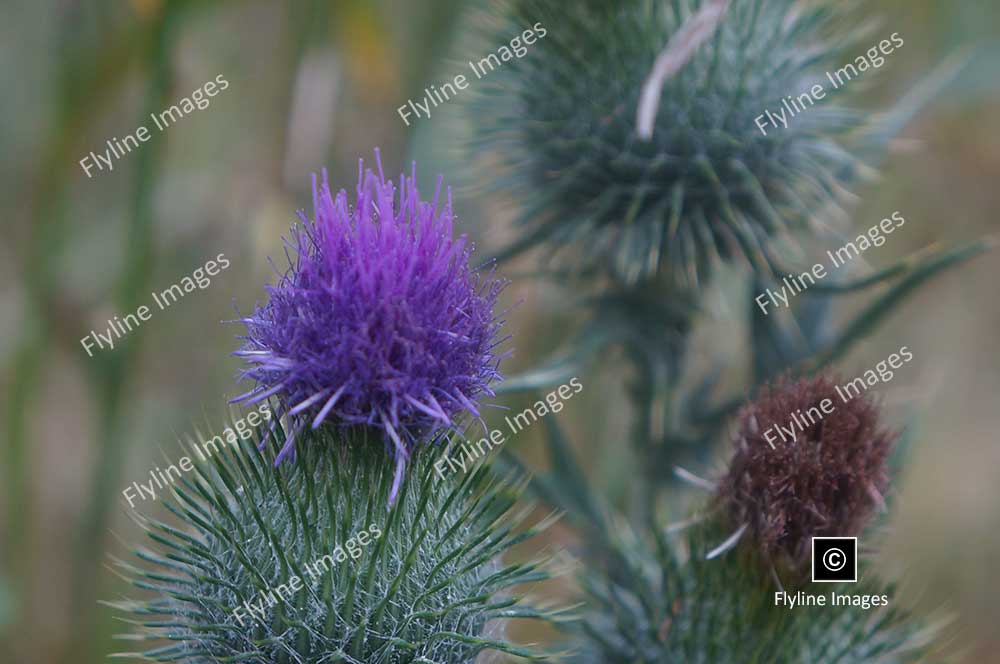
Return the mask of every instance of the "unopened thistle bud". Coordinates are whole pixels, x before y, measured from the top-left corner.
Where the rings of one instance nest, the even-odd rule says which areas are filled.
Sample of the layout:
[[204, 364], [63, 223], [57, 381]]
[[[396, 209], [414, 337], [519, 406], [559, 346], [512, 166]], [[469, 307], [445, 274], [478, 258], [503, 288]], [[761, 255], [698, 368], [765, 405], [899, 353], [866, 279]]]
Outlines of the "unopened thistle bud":
[[[598, 268], [629, 284], [664, 273], [680, 284], [693, 285], [708, 277], [719, 260], [748, 259], [760, 270], [769, 270], [767, 254], [773, 236], [804, 226], [839, 199], [846, 186], [868, 169], [856, 158], [862, 148], [878, 152], [882, 143], [855, 133], [870, 118], [845, 106], [846, 93], [839, 90], [810, 105], [793, 97], [825, 81], [824, 71], [842, 65], [843, 46], [853, 43], [854, 34], [842, 35], [835, 46], [826, 37], [831, 24], [846, 12], [831, 2], [693, 0], [689, 2], [510, 0], [500, 12], [504, 21], [489, 37], [497, 43], [536, 23], [548, 30], [523, 57], [507, 62], [482, 83], [480, 104], [475, 108], [478, 154], [486, 147], [510, 177], [492, 178], [524, 205], [525, 237], [509, 250], [542, 244], [554, 252], [568, 250], [575, 266]], [[781, 112], [787, 123], [762, 124], [787, 103], [797, 110]]]

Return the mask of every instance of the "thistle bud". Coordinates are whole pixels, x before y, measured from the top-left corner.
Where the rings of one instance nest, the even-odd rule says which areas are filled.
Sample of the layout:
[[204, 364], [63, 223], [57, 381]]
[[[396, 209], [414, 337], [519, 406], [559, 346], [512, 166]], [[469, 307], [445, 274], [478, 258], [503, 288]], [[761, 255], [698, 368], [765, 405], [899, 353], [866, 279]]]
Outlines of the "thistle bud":
[[845, 13], [829, 1], [805, 5], [787, 0], [666, 2], [513, 0], [489, 38], [498, 44], [530, 25], [545, 25], [546, 33], [524, 56], [507, 62], [480, 85], [481, 99], [475, 110], [478, 153], [491, 152], [490, 169], [499, 161], [508, 177], [491, 179], [525, 205], [521, 221], [527, 232], [516, 248], [543, 244], [555, 253], [567, 249], [574, 266], [600, 269], [629, 284], [664, 273], [680, 284], [697, 285], [720, 260], [747, 259], [766, 271], [766, 253], [774, 235], [805, 226], [866, 169], [854, 156], [862, 148], [879, 150], [881, 143], [853, 133], [870, 118], [847, 107], [843, 91], [810, 104], [794, 97], [825, 81], [824, 69], [837, 67], [849, 33], [835, 47], [825, 38], [831, 24]]

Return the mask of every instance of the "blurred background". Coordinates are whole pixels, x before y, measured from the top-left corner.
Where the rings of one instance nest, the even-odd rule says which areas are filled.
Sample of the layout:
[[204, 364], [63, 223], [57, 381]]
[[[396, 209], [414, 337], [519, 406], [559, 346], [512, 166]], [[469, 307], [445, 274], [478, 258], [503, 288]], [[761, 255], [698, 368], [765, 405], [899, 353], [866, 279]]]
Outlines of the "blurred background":
[[[0, 201], [5, 240], [0, 245], [0, 351], [3, 443], [0, 449], [0, 662], [97, 662], [129, 645], [111, 639], [128, 628], [100, 603], [136, 594], [108, 566], [144, 540], [120, 492], [182, 454], [178, 440], [225, 427], [238, 363], [231, 355], [240, 326], [222, 324], [264, 297], [263, 286], [285, 262], [281, 240], [297, 209], [311, 208], [310, 173], [326, 166], [335, 187], [354, 187], [359, 156], [370, 160], [379, 146], [387, 173], [401, 172], [416, 158], [425, 192], [440, 172], [453, 184], [461, 226], [484, 256], [507, 243], [514, 201], [480, 195], [463, 137], [471, 120], [460, 97], [407, 127], [395, 110], [429, 86], [449, 79], [498, 46], [476, 38], [473, 0], [313, 0], [265, 1], [51, 0], [3, 3], [0, 13]], [[896, 601], [928, 614], [942, 610], [956, 617], [955, 661], [1000, 662], [996, 562], [1000, 557], [1000, 337], [1000, 254], [992, 252], [932, 282], [842, 364], [845, 373], [865, 368], [906, 344], [916, 357], [882, 392], [895, 420], [912, 425], [915, 435], [881, 561], [902, 579]], [[965, 72], [904, 133], [879, 182], [862, 191], [853, 216], [861, 229], [900, 209], [907, 229], [865, 256], [876, 267], [934, 242], [953, 244], [996, 233], [995, 213], [1000, 209], [1000, 5], [969, 0], [886, 0], [867, 5], [907, 42], [878, 73], [870, 104], [895, 101], [948, 54], [976, 46]], [[611, 500], [626, 490], [630, 462], [620, 450], [629, 415], [613, 357], [584, 380], [585, 392], [559, 415]], [[527, 368], [558, 346], [579, 316], [556, 286], [518, 275], [534, 268], [530, 255], [504, 269], [513, 280], [506, 302], [523, 301], [511, 318], [515, 352], [507, 372]], [[151, 299], [223, 252], [232, 266], [116, 342], [115, 350], [86, 355], [79, 339]], [[85, 174], [78, 161], [128, 133], [221, 74], [230, 86], [105, 169]], [[734, 376], [744, 370], [741, 332], [723, 321], [734, 314], [723, 277], [697, 337], [696, 353], [729, 358]], [[538, 431], [529, 430], [508, 443], [530, 461]], [[142, 514], [163, 515], [163, 508], [149, 500], [134, 507]]]

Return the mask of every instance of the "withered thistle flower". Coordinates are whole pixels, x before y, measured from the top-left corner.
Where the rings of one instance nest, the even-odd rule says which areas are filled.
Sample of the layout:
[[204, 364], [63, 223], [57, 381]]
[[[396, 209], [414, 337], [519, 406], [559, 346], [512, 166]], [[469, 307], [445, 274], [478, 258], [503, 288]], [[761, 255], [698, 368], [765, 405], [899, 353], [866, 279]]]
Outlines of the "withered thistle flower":
[[360, 165], [354, 207], [344, 190], [333, 196], [324, 170], [322, 184], [313, 183], [314, 221], [299, 213], [301, 225], [294, 227], [287, 245], [294, 254], [289, 268], [277, 285], [268, 287], [269, 301], [243, 320], [247, 327], [242, 348], [235, 353], [248, 363], [240, 378], [254, 380], [256, 387], [235, 400], [249, 404], [274, 396], [279, 400], [278, 415], [287, 415], [293, 422], [292, 430], [275, 463], [292, 453], [294, 433], [309, 425], [314, 429], [325, 423], [347, 427], [362, 426], [380, 430], [397, 464], [391, 499], [395, 499], [408, 455], [421, 443], [450, 426], [462, 412], [478, 416], [478, 399], [493, 393], [488, 385], [499, 379], [498, 331], [501, 325], [492, 308], [505, 282], [470, 268], [471, 245], [464, 235], [454, 239], [450, 189], [445, 204], [440, 206], [441, 179], [431, 203], [421, 200], [417, 190], [415, 164], [410, 178], [401, 176], [397, 187], [385, 179], [377, 150], [378, 175]]
[[[827, 374], [793, 380], [786, 377], [766, 389], [740, 413], [734, 453], [727, 472], [718, 485], [717, 499], [732, 524], [770, 560], [786, 562], [797, 568], [808, 564], [811, 536], [858, 536], [875, 507], [883, 505], [883, 495], [890, 481], [886, 461], [897, 435], [881, 424], [877, 405], [865, 395], [844, 401], [838, 392], [836, 378]], [[784, 435], [778, 434], [778, 426], [784, 427]]]

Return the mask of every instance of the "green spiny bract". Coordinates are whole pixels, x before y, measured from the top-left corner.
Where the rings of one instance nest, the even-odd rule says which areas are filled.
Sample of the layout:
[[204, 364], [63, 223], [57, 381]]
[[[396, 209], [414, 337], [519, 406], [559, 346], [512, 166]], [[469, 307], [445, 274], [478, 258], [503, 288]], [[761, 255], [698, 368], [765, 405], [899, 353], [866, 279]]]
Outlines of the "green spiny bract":
[[[603, 571], [591, 566], [582, 580], [593, 609], [584, 622], [576, 646], [582, 654], [578, 661], [596, 664], [659, 664], [667, 661], [700, 664], [739, 662], [746, 664], [858, 664], [876, 661], [890, 663], [925, 661], [931, 651], [925, 627], [895, 605], [894, 587], [880, 584], [866, 574], [868, 567], [862, 560], [859, 583], [811, 585], [803, 592], [826, 595], [826, 606], [776, 606], [775, 593], [780, 590], [770, 575], [761, 573], [760, 561], [737, 550], [709, 561], [705, 554], [729, 533], [716, 522], [694, 528], [685, 539], [672, 539], [658, 533], [656, 554], [642, 543], [632, 541], [621, 546], [621, 557]], [[871, 607], [831, 606], [830, 593], [886, 595], [890, 606]]]
[[[640, 93], [657, 57], [680, 27], [706, 4], [705, 0], [651, 2], [647, 0], [556, 2], [549, 0], [510, 0], [500, 12], [502, 23], [488, 37], [499, 45], [540, 22], [547, 34], [479, 83], [474, 145], [497, 157], [507, 176], [491, 178], [497, 188], [512, 192], [525, 206], [520, 222], [532, 230], [505, 254], [546, 243], [552, 252], [572, 246], [580, 268], [603, 271], [629, 284], [661, 274], [687, 287], [709, 277], [713, 263], [742, 256], [763, 272], [770, 269], [769, 243], [771, 236], [807, 226], [823, 212], [835, 208], [849, 184], [871, 170], [851, 153], [877, 157], [885, 141], [871, 137], [861, 114], [845, 107], [840, 97], [863, 84], [854, 82], [834, 91], [822, 73], [854, 59], [862, 32], [847, 26], [834, 45], [827, 39], [833, 22], [842, 20], [851, 2], [774, 0], [733, 1], [717, 29], [663, 86], [650, 140], [639, 139], [636, 126]], [[807, 92], [815, 84], [825, 84], [827, 96], [764, 136], [754, 118], [782, 107], [782, 99]]]
[[[499, 557], [509, 548], [543, 528], [517, 528], [527, 511], [511, 514], [520, 488], [492, 476], [484, 466], [452, 480], [440, 480], [431, 466], [442, 447], [429, 447], [414, 455], [408, 477], [394, 506], [386, 507], [393, 474], [380, 440], [369, 440], [364, 433], [321, 430], [296, 441], [296, 461], [273, 466], [278, 443], [261, 452], [247, 441], [237, 450], [222, 451], [178, 481], [166, 506], [182, 521], [179, 525], [141, 518], [156, 547], [137, 551], [142, 566], [120, 563], [135, 586], [156, 593], [152, 600], [115, 603], [137, 626], [137, 633], [124, 638], [151, 642], [147, 651], [122, 655], [155, 661], [281, 663], [462, 663], [474, 661], [480, 652], [492, 649], [535, 659], [542, 655], [513, 645], [503, 637], [505, 619], [516, 617], [552, 618], [556, 615], [525, 605], [509, 587], [546, 578], [540, 563], [502, 564]], [[350, 445], [342, 445], [345, 434], [360, 437]]]

